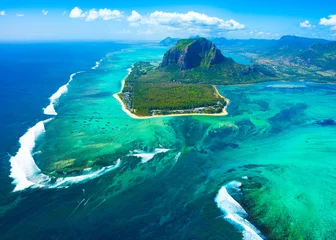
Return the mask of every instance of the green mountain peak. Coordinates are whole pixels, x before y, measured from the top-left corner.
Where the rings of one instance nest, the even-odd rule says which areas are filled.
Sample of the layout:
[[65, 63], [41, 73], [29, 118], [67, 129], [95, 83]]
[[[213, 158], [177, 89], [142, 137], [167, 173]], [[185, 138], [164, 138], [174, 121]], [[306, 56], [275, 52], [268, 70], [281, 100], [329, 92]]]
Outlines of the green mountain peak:
[[161, 63], [161, 67], [166, 67], [170, 65], [178, 65], [181, 70], [187, 70], [201, 66], [207, 67], [224, 62], [227, 58], [224, 57], [221, 52], [213, 43], [208, 40], [204, 38], [194, 38], [192, 39], [187, 39], [179, 40], [175, 46], [166, 52]]

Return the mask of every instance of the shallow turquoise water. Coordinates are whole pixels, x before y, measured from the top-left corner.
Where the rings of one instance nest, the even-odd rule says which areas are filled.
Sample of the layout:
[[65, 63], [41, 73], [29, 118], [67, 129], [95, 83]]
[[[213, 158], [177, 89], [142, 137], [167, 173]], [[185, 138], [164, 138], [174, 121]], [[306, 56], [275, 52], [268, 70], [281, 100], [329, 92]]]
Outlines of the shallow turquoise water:
[[[233, 181], [242, 182], [241, 191], [228, 191], [231, 195], [248, 213], [247, 219], [266, 237], [272, 239], [333, 239], [335, 230], [334, 190], [335, 178], [335, 126], [323, 126], [317, 122], [326, 119], [336, 119], [334, 100], [336, 85], [301, 82], [264, 83], [244, 86], [218, 86], [220, 93], [231, 100], [226, 117], [171, 117], [142, 120], [131, 119], [122, 110], [120, 104], [111, 96], [120, 90], [121, 82], [132, 63], [140, 60], [159, 61], [166, 49], [149, 47], [139, 47], [109, 54], [99, 67], [76, 75], [70, 84], [68, 93], [61, 97], [56, 108], [58, 115], [50, 122], [45, 124], [46, 132], [38, 139], [33, 156], [40, 169], [46, 174], [55, 177], [41, 188], [34, 188], [13, 194], [2, 203], [1, 233], [7, 239], [29, 237], [37, 233], [42, 238], [69, 238], [90, 239], [94, 238], [139, 239], [242, 239], [244, 232], [240, 225], [224, 218], [227, 213], [218, 208], [215, 199], [221, 187]], [[57, 179], [67, 176], [76, 176], [107, 166], [116, 165], [118, 159], [122, 160], [119, 167], [91, 180], [86, 180], [63, 188], [49, 189]], [[145, 162], [135, 156], [135, 149], [153, 157]], [[156, 149], [170, 149], [154, 155]]]
[[250, 65], [252, 64], [250, 60], [244, 56], [242, 55], [237, 54], [230, 52], [225, 51], [225, 50], [226, 49], [222, 50], [223, 55], [226, 57], [232, 58], [234, 61], [240, 64], [246, 65]]

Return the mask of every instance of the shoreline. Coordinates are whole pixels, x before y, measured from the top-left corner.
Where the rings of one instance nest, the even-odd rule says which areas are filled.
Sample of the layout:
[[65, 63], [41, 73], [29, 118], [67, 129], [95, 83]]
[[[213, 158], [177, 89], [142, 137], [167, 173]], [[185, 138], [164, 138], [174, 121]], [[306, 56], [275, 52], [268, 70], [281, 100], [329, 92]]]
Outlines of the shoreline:
[[212, 114], [200, 113], [195, 113], [175, 114], [160, 115], [146, 116], [138, 116], [128, 110], [125, 104], [119, 96], [118, 94], [122, 93], [122, 91], [125, 85], [125, 81], [128, 76], [131, 72], [131, 68], [128, 68], [128, 75], [122, 80], [122, 84], [121, 89], [118, 93], [113, 94], [113, 97], [121, 104], [122, 108], [123, 111], [130, 117], [136, 119], [148, 119], [155, 118], [170, 117], [174, 117], [193, 116], [210, 116], [217, 117], [226, 116], [229, 114], [226, 110], [230, 102], [230, 100], [222, 96], [218, 91], [217, 86], [213, 85], [215, 92], [218, 96], [226, 100], [226, 105], [221, 113]]

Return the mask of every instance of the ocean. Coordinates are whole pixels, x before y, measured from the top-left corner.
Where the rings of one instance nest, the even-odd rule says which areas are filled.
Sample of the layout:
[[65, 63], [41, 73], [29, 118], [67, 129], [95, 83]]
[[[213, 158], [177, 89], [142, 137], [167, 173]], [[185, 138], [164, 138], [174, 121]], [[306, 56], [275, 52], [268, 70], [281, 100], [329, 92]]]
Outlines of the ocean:
[[[0, 123], [2, 127], [0, 130], [0, 146], [1, 166], [0, 179], [4, 182], [9, 183], [8, 175], [9, 165], [8, 157], [15, 154], [18, 149], [19, 138], [25, 133], [28, 128], [33, 126], [39, 121], [46, 118], [41, 110], [50, 103], [48, 98], [62, 85], [68, 82], [70, 74], [77, 71], [90, 68], [98, 60], [104, 57], [106, 52], [120, 49], [124, 46], [120, 44], [118, 46], [113, 43], [81, 43], [14, 43], [0, 44], [0, 66], [2, 89], [0, 93], [0, 108], [1, 114]], [[0, 194], [11, 191], [12, 186], [7, 184], [2, 184]]]
[[[219, 93], [230, 99], [227, 116], [219, 117], [199, 116], [155, 118], [143, 120], [132, 119], [122, 111], [120, 104], [112, 95], [121, 89], [121, 83], [133, 63], [142, 60], [158, 63], [167, 49], [150, 44], [82, 43], [38, 43], [34, 44], [0, 44], [1, 79], [4, 87], [0, 95], [2, 113], [1, 146], [0, 231], [0, 239], [229, 239], [334, 239], [334, 202], [335, 166], [334, 159], [336, 139], [334, 121], [336, 113], [333, 101], [336, 91], [335, 85], [314, 83], [308, 80], [300, 82], [271, 82], [238, 86], [218, 86]], [[236, 61], [249, 64], [247, 60], [231, 54]]]

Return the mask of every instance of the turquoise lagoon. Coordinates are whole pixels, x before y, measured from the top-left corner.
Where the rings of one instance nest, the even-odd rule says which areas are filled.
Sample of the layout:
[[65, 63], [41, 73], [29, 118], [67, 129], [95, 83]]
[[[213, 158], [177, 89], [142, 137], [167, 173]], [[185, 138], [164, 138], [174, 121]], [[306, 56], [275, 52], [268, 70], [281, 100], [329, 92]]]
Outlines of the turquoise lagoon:
[[336, 164], [335, 160], [336, 128], [331, 120], [336, 120], [335, 101], [336, 86], [332, 84], [320, 84], [308, 81], [296, 82], [269, 82], [251, 85], [231, 86], [218, 86], [219, 93], [230, 99], [227, 116], [219, 117], [199, 116], [154, 118], [142, 120], [132, 119], [122, 111], [120, 104], [112, 95], [120, 90], [122, 81], [133, 63], [142, 60], [159, 62], [166, 49], [149, 46], [134, 46], [117, 52], [108, 53], [93, 69], [87, 69], [72, 76], [72, 81], [52, 98], [53, 105], [46, 110], [48, 120], [39, 123], [22, 142], [26, 149], [11, 159], [12, 163], [13, 192], [2, 204], [0, 229], [3, 238], [14, 239], [39, 237], [45, 239], [69, 238], [74, 239], [260, 239], [335, 239], [336, 210], [335, 205]]

